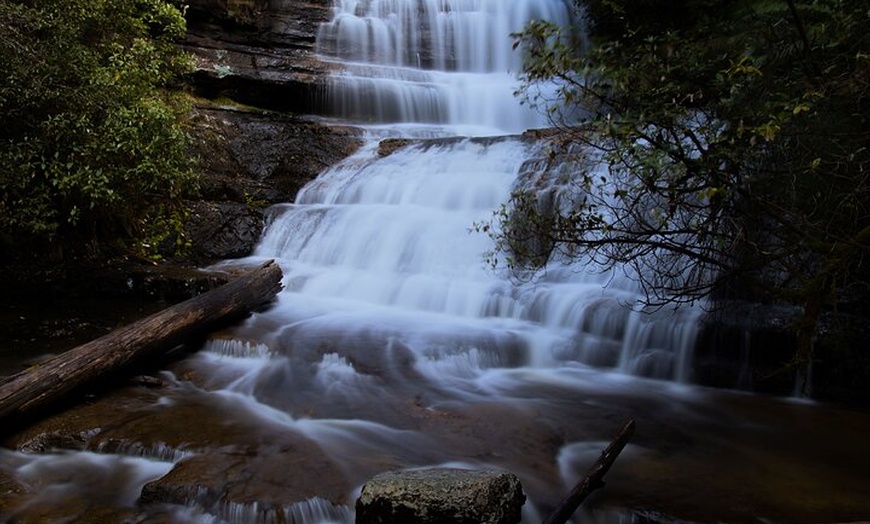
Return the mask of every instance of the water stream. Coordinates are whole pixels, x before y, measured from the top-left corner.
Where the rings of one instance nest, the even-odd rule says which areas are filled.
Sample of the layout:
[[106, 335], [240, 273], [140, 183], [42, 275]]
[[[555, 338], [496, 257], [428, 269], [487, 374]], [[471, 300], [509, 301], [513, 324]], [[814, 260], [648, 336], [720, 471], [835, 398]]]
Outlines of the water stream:
[[[526, 282], [484, 261], [493, 241], [472, 226], [489, 218], [546, 155], [546, 146], [516, 133], [546, 124], [546, 118], [519, 104], [513, 95], [519, 63], [508, 36], [534, 17], [570, 24], [573, 10], [562, 0], [336, 0], [332, 21], [321, 28], [317, 50], [344, 68], [326, 83], [324, 97], [332, 115], [367, 127], [371, 141], [356, 154], [326, 171], [302, 190], [295, 202], [276, 207], [254, 256], [228, 265], [248, 265], [275, 258], [284, 270], [284, 289], [273, 306], [211, 341], [174, 376], [175, 390], [160, 401], [161, 410], [196, 408], [197, 413], [218, 414], [233, 449], [245, 449], [254, 463], [245, 473], [268, 478], [274, 467], [306, 484], [307, 499], [282, 506], [283, 518], [305, 524], [353, 521], [353, 496], [368, 477], [389, 469], [444, 465], [506, 469], [520, 476], [528, 497], [523, 522], [533, 523], [562, 496], [627, 417], [637, 418], [640, 432], [612, 473], [611, 489], [592, 502], [586, 518], [615, 523], [632, 508], [704, 521], [855, 519], [870, 517], [864, 491], [870, 483], [870, 458], [855, 449], [870, 432], [869, 417], [797, 402], [704, 390], [691, 385], [691, 361], [699, 311], [691, 308], [642, 313], [635, 283], [620, 267], [606, 270], [579, 259], [570, 265], [555, 265]], [[260, 522], [267, 519], [263, 503], [226, 501], [208, 506], [192, 500], [172, 514], [177, 522]], [[378, 153], [378, 139], [397, 136], [431, 138], [384, 155]], [[22, 469], [30, 462], [16, 454], [13, 461]]]

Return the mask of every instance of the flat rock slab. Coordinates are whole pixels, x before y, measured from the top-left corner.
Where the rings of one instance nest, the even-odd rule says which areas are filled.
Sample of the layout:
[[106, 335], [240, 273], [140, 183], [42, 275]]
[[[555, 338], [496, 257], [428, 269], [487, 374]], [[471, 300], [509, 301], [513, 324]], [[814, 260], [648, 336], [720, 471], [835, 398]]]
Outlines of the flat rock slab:
[[520, 522], [522, 506], [525, 499], [519, 479], [513, 474], [497, 471], [480, 471], [445, 468], [380, 473], [365, 484], [356, 503], [356, 524], [515, 524]]

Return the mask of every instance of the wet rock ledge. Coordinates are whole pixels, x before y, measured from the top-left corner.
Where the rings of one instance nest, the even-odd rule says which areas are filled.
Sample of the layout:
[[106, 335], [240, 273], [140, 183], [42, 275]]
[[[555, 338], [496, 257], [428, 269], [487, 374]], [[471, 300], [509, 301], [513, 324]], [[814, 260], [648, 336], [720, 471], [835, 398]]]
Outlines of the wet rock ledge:
[[[203, 101], [194, 110], [192, 121], [194, 144], [193, 155], [199, 159], [202, 175], [200, 199], [191, 203], [191, 213], [185, 226], [189, 248], [180, 261], [200, 265], [224, 259], [241, 257], [250, 254], [262, 232], [265, 208], [274, 204], [294, 201], [297, 191], [324, 170], [355, 151], [362, 143], [360, 130], [349, 126], [324, 125], [315, 120], [225, 103]], [[164, 254], [172, 258], [175, 243], [169, 238]]]

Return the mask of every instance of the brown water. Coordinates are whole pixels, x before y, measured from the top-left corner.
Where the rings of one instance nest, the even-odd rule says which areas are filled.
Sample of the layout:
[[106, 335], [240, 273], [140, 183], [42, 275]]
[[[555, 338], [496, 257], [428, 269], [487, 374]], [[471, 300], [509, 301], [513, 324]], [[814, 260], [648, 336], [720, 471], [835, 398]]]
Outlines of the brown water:
[[[535, 522], [563, 496], [628, 418], [637, 420], [637, 433], [607, 477], [607, 485], [583, 505], [589, 519], [607, 522], [624, 521], [626, 512], [659, 519], [704, 522], [846, 522], [870, 520], [870, 453], [867, 448], [870, 426], [869, 414], [808, 402], [697, 388], [580, 368], [556, 372], [519, 368], [489, 378], [490, 392], [472, 400], [416, 377], [416, 385], [371, 368], [363, 375], [379, 377], [378, 396], [364, 398], [323, 389], [294, 375], [294, 357], [217, 354], [214, 342], [210, 351], [175, 365], [163, 388], [133, 386], [49, 419], [9, 442], [11, 446], [44, 431], [81, 436], [93, 453], [0, 454], [0, 520], [20, 522], [96, 522], [116, 522], [133, 517], [145, 522], [259, 522], [276, 506], [303, 515], [301, 523], [347, 522], [353, 513], [322, 501], [351, 507], [356, 490], [368, 478], [383, 470], [441, 464], [508, 469], [520, 476], [529, 499], [524, 522]], [[192, 451], [161, 482], [163, 498], [177, 504], [135, 506], [136, 494], [145, 480], [162, 476], [179, 458], [178, 449]], [[285, 391], [282, 412], [238, 393], [238, 379], [272, 369], [271, 379], [260, 383], [259, 397], [275, 400], [277, 391]], [[130, 463], [138, 454], [162, 460]]]

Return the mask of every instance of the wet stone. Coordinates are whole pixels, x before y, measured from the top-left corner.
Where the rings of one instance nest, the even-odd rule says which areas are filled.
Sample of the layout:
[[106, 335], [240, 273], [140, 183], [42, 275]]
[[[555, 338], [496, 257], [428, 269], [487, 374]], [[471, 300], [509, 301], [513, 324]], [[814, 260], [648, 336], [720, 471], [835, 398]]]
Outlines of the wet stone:
[[59, 450], [84, 450], [87, 446], [87, 442], [92, 435], [85, 431], [77, 433], [67, 433], [60, 431], [49, 431], [51, 432], [40, 433], [20, 444], [19, 450], [25, 453], [44, 453]]
[[380, 473], [365, 484], [356, 503], [356, 524], [514, 524], [520, 522], [522, 506], [525, 499], [519, 479], [513, 474], [496, 471], [478, 471], [444, 468]]

